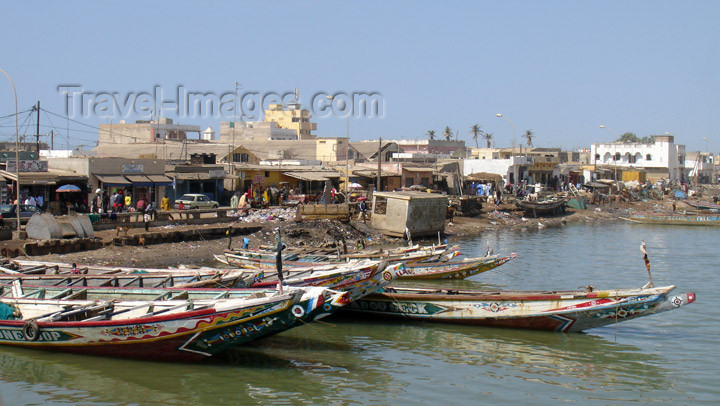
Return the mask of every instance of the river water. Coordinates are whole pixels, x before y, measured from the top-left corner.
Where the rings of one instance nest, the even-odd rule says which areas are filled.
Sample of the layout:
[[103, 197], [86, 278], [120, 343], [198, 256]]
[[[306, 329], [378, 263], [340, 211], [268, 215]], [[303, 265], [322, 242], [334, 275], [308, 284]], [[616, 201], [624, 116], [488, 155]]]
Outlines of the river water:
[[87, 405], [144, 404], [381, 405], [442, 404], [545, 404], [569, 402], [582, 405], [651, 404], [720, 404], [720, 313], [718, 309], [718, 247], [720, 229], [613, 224], [602, 226], [596, 224], [510, 233], [486, 234], [479, 238], [457, 240], [466, 255], [482, 255], [488, 243], [498, 253], [518, 252], [518, 258], [490, 272], [448, 285], [477, 288], [538, 289], [572, 289], [590, 284], [598, 288], [637, 288], [647, 283], [647, 275], [639, 248], [641, 239], [647, 243], [655, 286], [677, 284], [676, 292], [697, 292], [697, 302], [675, 310], [577, 334], [568, 334], [416, 323], [397, 323], [336, 319], [297, 328], [205, 364], [169, 364], [88, 357], [0, 347], [0, 404], [78, 404]]

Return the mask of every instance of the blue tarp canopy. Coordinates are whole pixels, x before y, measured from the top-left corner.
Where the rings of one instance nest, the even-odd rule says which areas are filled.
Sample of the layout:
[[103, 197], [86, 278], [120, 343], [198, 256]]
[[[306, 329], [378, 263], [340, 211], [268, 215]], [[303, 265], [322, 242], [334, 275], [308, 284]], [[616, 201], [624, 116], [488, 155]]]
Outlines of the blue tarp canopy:
[[673, 191], [674, 195], [675, 198], [686, 199], [688, 197], [686, 193], [680, 190], [677, 190], [677, 189]]

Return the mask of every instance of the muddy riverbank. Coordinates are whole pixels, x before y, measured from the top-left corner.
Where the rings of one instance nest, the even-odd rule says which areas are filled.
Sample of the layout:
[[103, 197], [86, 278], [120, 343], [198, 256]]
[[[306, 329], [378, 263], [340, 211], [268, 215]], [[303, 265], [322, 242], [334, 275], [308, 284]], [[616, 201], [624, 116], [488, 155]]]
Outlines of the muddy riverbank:
[[[227, 225], [233, 227], [261, 226], [260, 230], [246, 235], [235, 236], [231, 240], [227, 238], [168, 243], [145, 246], [121, 246], [109, 245], [100, 249], [65, 254], [33, 256], [32, 260], [86, 264], [111, 265], [133, 267], [164, 267], [184, 265], [198, 265], [219, 266], [212, 257], [230, 246], [239, 248], [243, 243], [243, 238], [249, 238], [251, 247], [275, 245], [278, 230], [282, 233], [284, 242], [289, 246], [308, 247], [333, 247], [344, 244], [351, 250], [362, 243], [366, 246], [391, 246], [403, 244], [402, 240], [383, 236], [361, 222], [344, 223], [326, 220], [302, 222], [274, 219], [259, 222], [235, 222]], [[658, 201], [623, 203], [616, 205], [591, 206], [586, 210], [568, 209], [566, 214], [560, 216], [533, 218], [526, 217], [519, 211], [500, 211], [493, 205], [485, 205], [482, 214], [476, 217], [456, 217], [446, 223], [446, 238], [453, 239], [478, 236], [485, 232], [503, 230], [510, 232], [549, 227], [558, 227], [581, 223], [604, 224], [615, 221], [633, 211], [671, 211], [671, 201]], [[151, 233], [167, 230], [190, 230], [203, 228], [205, 225], [173, 225], [165, 227], [150, 228]], [[117, 233], [114, 229], [96, 232], [96, 237], [109, 241]], [[141, 229], [131, 229], [129, 235], [145, 232]]]

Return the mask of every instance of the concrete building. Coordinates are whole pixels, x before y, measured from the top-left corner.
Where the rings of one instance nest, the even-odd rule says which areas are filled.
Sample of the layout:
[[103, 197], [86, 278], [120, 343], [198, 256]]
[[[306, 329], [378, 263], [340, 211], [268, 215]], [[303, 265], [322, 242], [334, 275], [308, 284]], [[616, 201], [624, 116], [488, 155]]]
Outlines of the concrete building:
[[429, 236], [435, 236], [444, 232], [448, 198], [442, 195], [422, 192], [375, 192], [373, 196], [371, 226], [384, 234], [397, 237], [404, 237], [407, 230], [412, 237]]
[[355, 159], [359, 162], [370, 162], [374, 161], [377, 162], [378, 149], [380, 146], [380, 152], [383, 158], [382, 162], [389, 162], [393, 161], [393, 155], [401, 152], [399, 147], [394, 141], [382, 141], [380, 145], [378, 141], [372, 140], [365, 140], [367, 141], [351, 142], [351, 146], [357, 153], [357, 157], [350, 159]]
[[278, 128], [295, 130], [299, 140], [312, 139], [317, 138], [313, 131], [317, 130], [317, 124], [310, 121], [311, 116], [309, 111], [301, 108], [300, 103], [290, 103], [285, 107], [281, 104], [270, 104], [268, 110], [265, 110], [265, 122], [273, 122], [277, 124]]
[[122, 120], [120, 123], [100, 124], [99, 128], [98, 145], [107, 144], [119, 144], [141, 142], [148, 142], [153, 143], [167, 140], [182, 141], [189, 139], [187, 133], [196, 133], [196, 139], [202, 139], [202, 130], [200, 126], [190, 125], [174, 124], [172, 119], [160, 117], [160, 120], [138, 120], [134, 123], [126, 123]]
[[298, 140], [298, 134], [296, 130], [279, 127], [277, 123], [261, 121], [250, 122], [238, 121], [236, 122], [220, 121], [220, 130], [219, 143], [238, 144], [244, 141], [289, 140]]
[[467, 159], [463, 160], [463, 176], [467, 176], [474, 173], [488, 173], [501, 175], [505, 184], [512, 184], [517, 183], [517, 180], [521, 181], [528, 178], [529, 169], [534, 163], [535, 158], [524, 156], [512, 156], [507, 158], [489, 159]]
[[400, 151], [399, 155], [395, 155], [394, 158], [405, 159], [424, 156], [436, 159], [456, 157], [454, 158], [465, 158], [466, 154], [465, 142], [461, 140], [431, 140], [427, 139], [409, 140], [404, 139], [402, 140], [387, 140], [396, 143]]
[[641, 168], [646, 170], [648, 180], [655, 181], [663, 178], [682, 181], [686, 180], [685, 162], [686, 158], [685, 145], [675, 144], [673, 135], [656, 136], [653, 144], [615, 142], [591, 144], [591, 155], [593, 159], [593, 165], [606, 169]]
[[688, 152], [686, 157], [684, 171], [685, 169], [685, 175], [688, 180], [693, 182], [696, 180], [700, 183], [708, 184], [713, 182], [715, 170], [714, 165], [714, 158], [710, 153], [694, 152]]

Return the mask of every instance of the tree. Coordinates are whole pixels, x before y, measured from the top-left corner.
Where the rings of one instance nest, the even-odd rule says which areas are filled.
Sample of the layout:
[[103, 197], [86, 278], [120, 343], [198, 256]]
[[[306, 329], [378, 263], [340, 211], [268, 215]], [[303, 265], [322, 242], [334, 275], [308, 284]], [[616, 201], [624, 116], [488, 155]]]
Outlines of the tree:
[[618, 140], [615, 140], [625, 143], [636, 143], [641, 142], [641, 139], [637, 137], [637, 135], [631, 132], [627, 132], [623, 134], [622, 134]]
[[427, 130], [427, 135], [428, 135], [430, 140], [434, 140], [435, 135], [436, 131], [434, 130], [429, 130], [428, 132]]
[[655, 140], [656, 135], [652, 135], [644, 137], [643, 137], [641, 141], [645, 144], [652, 144], [656, 141]]
[[447, 125], [443, 132], [443, 136], [445, 137], [446, 141], [450, 141], [452, 137], [453, 133], [450, 127], [448, 126]]
[[483, 136], [483, 137], [486, 141], [487, 145], [487, 149], [491, 147], [491, 141], [493, 137], [493, 134], [488, 132], [485, 132]]
[[483, 134], [483, 132], [480, 128], [482, 127], [478, 124], [474, 124], [471, 128], [470, 131], [470, 135], [471, 133], [472, 137], [476, 144], [476, 148], [479, 148], [478, 143], [478, 137]]
[[525, 134], [522, 136], [527, 139], [527, 145], [531, 147], [533, 146], [532, 140], [534, 137], [534, 132], [531, 130], [526, 130]]

